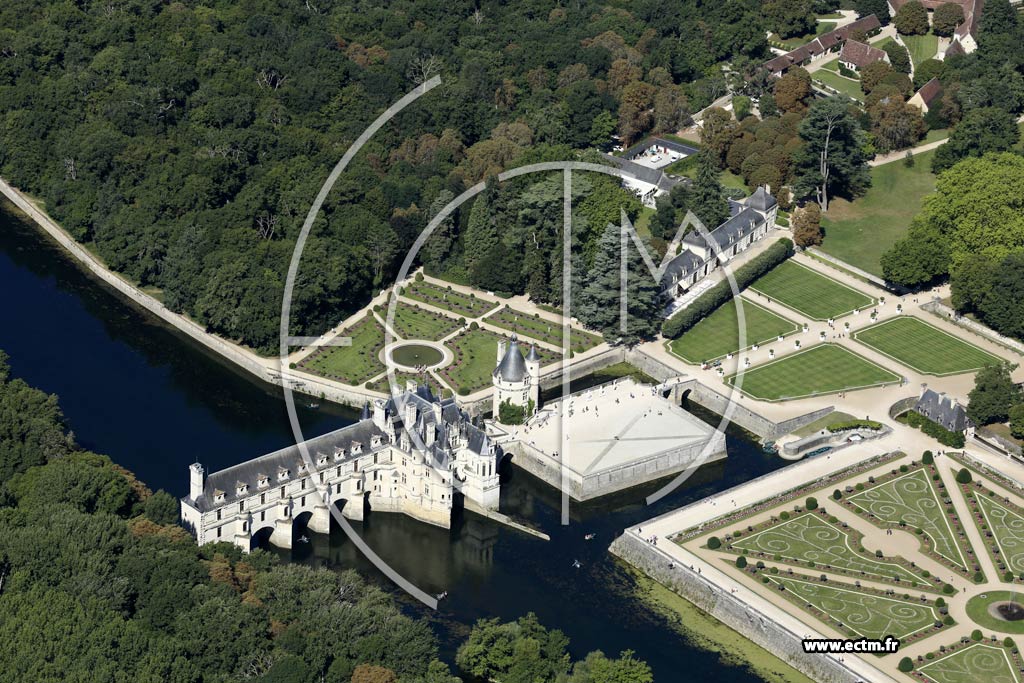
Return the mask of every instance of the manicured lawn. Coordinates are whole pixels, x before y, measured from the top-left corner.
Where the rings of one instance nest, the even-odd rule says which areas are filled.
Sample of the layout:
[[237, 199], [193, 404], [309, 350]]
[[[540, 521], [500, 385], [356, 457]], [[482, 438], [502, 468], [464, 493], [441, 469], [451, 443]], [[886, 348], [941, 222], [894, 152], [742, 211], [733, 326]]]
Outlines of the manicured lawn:
[[[451, 364], [438, 371], [460, 395], [466, 395], [491, 385], [491, 375], [497, 364], [497, 344], [499, 340], [507, 338], [483, 329], [474, 329], [462, 333], [444, 344], [455, 354]], [[538, 348], [542, 367], [557, 359], [555, 354]], [[527, 350], [520, 345], [524, 355]]]
[[983, 681], [987, 683], [1019, 683], [1020, 679], [1016, 673], [1008, 650], [998, 645], [991, 645], [984, 643], [976, 643], [944, 656], [940, 655], [934, 660], [921, 665], [917, 670], [927, 679], [936, 683], [978, 683]]
[[986, 495], [975, 495], [976, 500], [1000, 550], [999, 555], [1010, 571], [1017, 575], [1024, 573], [1024, 517], [1018, 511], [991, 498]]
[[360, 384], [381, 373], [386, 369], [377, 357], [384, 344], [384, 330], [369, 313], [366, 318], [342, 332], [340, 336], [348, 336], [352, 338], [351, 346], [320, 347], [301, 362], [301, 367], [322, 376], [352, 385]]
[[841, 317], [857, 309], [862, 309], [873, 305], [876, 300], [863, 293], [794, 261], [790, 260], [782, 263], [753, 283], [750, 288], [814, 320], [824, 320]]
[[928, 537], [935, 552], [960, 567], [967, 568], [967, 563], [956, 540], [954, 532], [946, 517], [944, 509], [926, 469], [922, 468], [863, 491], [849, 496], [848, 501], [874, 516], [875, 520], [892, 525], [903, 523], [913, 529], [921, 529]]
[[469, 318], [476, 318], [491, 310], [497, 305], [496, 301], [483, 298], [471, 293], [467, 295], [449, 288], [424, 281], [414, 281], [405, 290], [403, 296], [447, 310], [458, 316]]
[[906, 568], [894, 562], [888, 562], [858, 551], [859, 542], [845, 530], [811, 513], [806, 513], [793, 519], [778, 523], [767, 529], [732, 541], [733, 550], [745, 550], [749, 553], [764, 553], [768, 560], [805, 565], [811, 561], [817, 566], [827, 565], [847, 570], [858, 574], [862, 572], [869, 577], [877, 577], [891, 580], [896, 577], [905, 582], [924, 582], [923, 578], [913, 574]]
[[[742, 392], [755, 398], [771, 401], [780, 401], [858, 389], [884, 384], [900, 382], [900, 376], [838, 345], [823, 343], [770, 362], [747, 370], [742, 375]], [[728, 383], [735, 385], [740, 374], [728, 378]]]
[[[671, 342], [669, 347], [672, 353], [689, 363], [696, 364], [721, 357], [739, 350], [739, 325], [735, 300], [730, 300], [681, 336]], [[762, 343], [798, 330], [798, 325], [744, 298], [743, 307], [745, 321], [746, 347]]]
[[932, 325], [912, 316], [900, 316], [855, 332], [853, 336], [855, 340], [883, 354], [908, 367], [924, 374], [943, 376], [975, 371], [987, 365], [1000, 363], [1001, 359]]
[[[506, 306], [484, 319], [489, 324], [518, 333], [522, 337], [538, 340], [562, 347], [562, 324], [552, 320], [535, 315], [531, 315]], [[589, 349], [601, 343], [601, 336], [573, 328], [570, 333], [570, 338], [573, 351], [578, 353]]]
[[983, 628], [1012, 633], [1024, 633], [1024, 621], [1011, 622], [995, 618], [989, 612], [989, 606], [1002, 602], [1013, 602], [1020, 603], [1024, 602], [1024, 595], [1015, 591], [985, 591], [987, 592], [971, 597], [966, 606], [967, 614], [970, 619]]
[[858, 590], [854, 587], [823, 584], [776, 575], [767, 577], [772, 583], [783, 586], [790, 599], [802, 607], [809, 604], [829, 617], [843, 624], [857, 636], [876, 639], [882, 639], [889, 635], [902, 639], [933, 626], [941, 617], [933, 606], [924, 603], [884, 597]]
[[915, 67], [928, 59], [935, 57], [938, 47], [938, 37], [933, 34], [929, 33], [924, 35], [910, 35], [901, 37], [910, 55], [912, 61]]
[[[400, 302], [396, 308], [393, 330], [403, 339], [421, 339], [433, 341], [439, 340], [459, 328], [459, 323], [456, 319], [431, 311], [421, 308], [417, 305]], [[387, 315], [387, 307], [381, 311], [382, 318]]]
[[847, 96], [854, 100], [861, 101], [864, 96], [859, 80], [850, 79], [830, 70], [824, 69], [820, 69], [812, 73], [812, 79], [830, 87]]
[[812, 435], [823, 429], [827, 429], [830, 425], [845, 422], [849, 422], [857, 419], [856, 416], [837, 410], [805, 426], [798, 429], [793, 432], [797, 437], [804, 437]]
[[906, 233], [912, 219], [920, 210], [923, 197], [935, 189], [935, 177], [930, 171], [935, 150], [915, 155], [914, 167], [907, 168], [902, 160], [871, 168], [872, 185], [863, 196], [850, 201], [840, 198], [833, 199], [822, 222], [825, 235], [821, 250], [877, 276], [882, 276], [880, 258]]

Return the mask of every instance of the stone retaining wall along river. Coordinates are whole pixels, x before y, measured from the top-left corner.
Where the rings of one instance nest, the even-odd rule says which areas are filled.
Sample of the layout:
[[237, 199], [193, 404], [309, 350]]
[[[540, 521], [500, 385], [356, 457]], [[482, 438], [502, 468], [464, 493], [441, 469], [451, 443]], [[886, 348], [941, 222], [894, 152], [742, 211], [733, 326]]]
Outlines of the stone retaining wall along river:
[[646, 574], [785, 662], [819, 683], [860, 683], [864, 679], [833, 657], [819, 654], [805, 654], [802, 645], [802, 636], [790, 630], [728, 590], [687, 566], [673, 561], [671, 557], [656, 546], [638, 537], [635, 533], [628, 532], [619, 536], [611, 545], [610, 552]]

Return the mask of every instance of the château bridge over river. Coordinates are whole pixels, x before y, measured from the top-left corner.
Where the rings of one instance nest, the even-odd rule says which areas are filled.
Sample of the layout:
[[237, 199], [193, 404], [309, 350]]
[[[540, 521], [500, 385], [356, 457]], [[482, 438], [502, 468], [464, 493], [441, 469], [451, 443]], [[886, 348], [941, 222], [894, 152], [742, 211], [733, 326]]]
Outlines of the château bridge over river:
[[[180, 335], [130, 307], [69, 263], [61, 251], [27, 226], [0, 211], [0, 279], [15, 296], [7, 298], [0, 347], [11, 355], [14, 375], [60, 397], [62, 408], [79, 442], [129, 468], [154, 489], [163, 488], [178, 496], [186, 495], [188, 465], [200, 459], [210, 472], [293, 444], [280, 394], [223, 364]], [[726, 683], [755, 683], [761, 679], [741, 666], [723, 666], [718, 653], [706, 651], [677, 635], [670, 622], [636, 599], [632, 576], [606, 552], [608, 544], [623, 528], [781, 467], [785, 462], [766, 454], [738, 431], [728, 432], [729, 458], [701, 469], [685, 486], [649, 508], [639, 501], [658, 485], [573, 506], [570, 526], [561, 527], [559, 492], [521, 472], [502, 469], [501, 510], [551, 534], [547, 543], [469, 512], [455, 515], [450, 530], [418, 522], [403, 515], [371, 515], [356, 527], [366, 542], [391, 566], [430, 592], [449, 591], [449, 596], [431, 616], [441, 635], [443, 655], [451, 661], [453, 649], [477, 618], [514, 619], [532, 610], [545, 625], [565, 631], [575, 656], [598, 648], [611, 655], [629, 647], [652, 666], [657, 681], [714, 680]], [[310, 542], [281, 553], [292, 561], [356, 570], [391, 590], [390, 585], [342, 533], [309, 534]], [[320, 410], [298, 409], [306, 433], [321, 434], [354, 422], [359, 414], [324, 402]], [[405, 610], [424, 615], [418, 602], [403, 601]], [[585, 533], [596, 533], [594, 541], [584, 541]]]

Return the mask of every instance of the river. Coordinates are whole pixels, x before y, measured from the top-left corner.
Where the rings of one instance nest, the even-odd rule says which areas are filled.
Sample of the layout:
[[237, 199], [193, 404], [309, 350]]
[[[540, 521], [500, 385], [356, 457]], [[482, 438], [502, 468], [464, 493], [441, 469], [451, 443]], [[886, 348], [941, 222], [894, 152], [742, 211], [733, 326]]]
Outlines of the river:
[[[57, 246], [12, 214], [0, 208], [0, 290], [6, 294], [0, 348], [10, 354], [13, 373], [45, 391], [58, 394], [65, 414], [79, 442], [129, 468], [154, 489], [162, 488], [179, 497], [187, 491], [189, 463], [199, 460], [210, 472], [292, 443], [281, 393], [225, 365], [187, 338], [117, 298], [113, 292], [78, 269]], [[651, 665], [658, 681], [715, 681], [721, 683], [755, 683], [761, 679], [744, 668], [722, 664], [717, 655], [691, 645], [634, 597], [631, 577], [606, 549], [622, 528], [781, 467], [785, 462], [762, 453], [758, 445], [733, 432], [728, 435], [729, 459], [703, 468], [682, 488], [650, 508], [642, 504], [642, 491], [633, 491], [572, 507], [572, 525], [560, 526], [558, 492], [516, 470], [503, 483], [501, 509], [551, 534], [547, 543], [467, 513], [447, 532], [398, 515], [372, 514], [361, 529], [366, 541], [387, 561], [427, 592], [450, 592], [435, 614], [394, 592], [410, 613], [430, 618], [440, 636], [443, 656], [451, 662], [456, 646], [477, 619], [494, 616], [510, 620], [533, 610], [545, 625], [563, 630], [569, 637], [574, 658], [599, 648], [611, 656], [630, 648]], [[393, 590], [340, 532], [297, 548], [293, 561], [355, 569]], [[325, 404], [318, 410], [299, 409], [304, 431], [311, 436], [353, 422], [354, 412]]]

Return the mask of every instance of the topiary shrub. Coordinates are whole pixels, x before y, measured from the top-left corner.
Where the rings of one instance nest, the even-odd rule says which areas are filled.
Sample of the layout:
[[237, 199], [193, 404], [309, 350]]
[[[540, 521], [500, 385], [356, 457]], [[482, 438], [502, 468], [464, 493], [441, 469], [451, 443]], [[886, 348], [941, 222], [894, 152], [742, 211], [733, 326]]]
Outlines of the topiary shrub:
[[961, 470], [957, 473], [955, 478], [958, 483], [963, 484], [967, 484], [971, 483], [972, 479], [972, 475], [970, 471], [966, 468], [961, 468]]
[[976, 642], [983, 640], [983, 635], [980, 629], [974, 629], [971, 634], [971, 639]]
[[842, 493], [839, 489], [835, 489], [832, 495], [833, 499], [839, 501], [842, 497]]
[[934, 463], [934, 456], [931, 450], [925, 450], [922, 456], [922, 463], [925, 465], [930, 465]]
[[903, 657], [898, 664], [898, 671], [905, 673], [909, 673], [914, 670], [914, 665], [913, 660], [909, 657]]
[[805, 502], [805, 506], [808, 511], [812, 511], [818, 509], [818, 501], [813, 497], [808, 497]]
[[424, 276], [422, 272], [417, 272], [414, 278], [416, 282], [421, 282], [424, 280]]
[[782, 511], [779, 516], [781, 520], [786, 521], [790, 519], [790, 513], [786, 511]]
[[722, 544], [720, 539], [716, 536], [713, 536], [708, 539], [707, 547], [712, 550], [716, 550], [720, 548]]
[[747, 560], [745, 556], [739, 556], [736, 560], [736, 567], [742, 569], [746, 568], [747, 564]]

